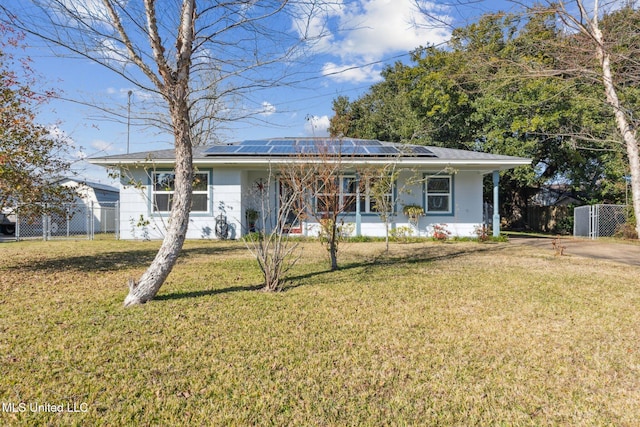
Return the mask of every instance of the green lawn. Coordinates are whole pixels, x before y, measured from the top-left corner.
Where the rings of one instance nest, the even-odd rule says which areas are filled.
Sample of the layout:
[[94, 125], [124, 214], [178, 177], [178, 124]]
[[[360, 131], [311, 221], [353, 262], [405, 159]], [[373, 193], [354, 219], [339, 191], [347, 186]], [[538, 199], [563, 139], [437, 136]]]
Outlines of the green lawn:
[[[475, 242], [394, 244], [389, 255], [383, 255], [383, 243], [353, 243], [343, 247], [341, 271], [327, 272], [326, 251], [311, 241], [285, 292], [270, 295], [256, 290], [261, 280], [256, 264], [241, 243], [188, 242], [180, 261], [154, 301], [139, 307], [123, 309], [127, 277], [137, 277], [154, 256], [158, 242], [77, 241], [3, 243], [0, 252], [0, 425], [487, 425], [637, 425], [640, 415], [640, 268], [567, 256], [555, 256], [552, 248], [527, 248], [508, 243], [479, 244]], [[58, 404], [77, 412], [53, 413]]]

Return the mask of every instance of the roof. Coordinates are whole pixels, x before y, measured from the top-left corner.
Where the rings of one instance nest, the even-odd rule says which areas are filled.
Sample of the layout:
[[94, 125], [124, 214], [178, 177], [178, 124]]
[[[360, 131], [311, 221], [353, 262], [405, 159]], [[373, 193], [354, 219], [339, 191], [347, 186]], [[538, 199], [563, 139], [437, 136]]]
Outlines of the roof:
[[107, 192], [119, 193], [119, 189], [113, 186], [105, 184], [89, 181], [83, 179], [71, 178], [67, 177], [59, 180], [58, 183], [71, 182], [75, 183], [78, 185], [85, 185], [96, 190], [101, 190]]
[[[392, 160], [402, 164], [441, 167], [451, 166], [485, 171], [500, 169], [508, 169], [518, 166], [531, 165], [531, 159], [440, 147], [402, 144], [365, 139], [343, 138], [339, 139], [327, 138], [310, 138], [280, 138], [249, 140], [234, 143], [195, 147], [193, 153], [194, 163], [198, 165], [217, 164], [235, 165], [240, 164], [251, 164], [255, 165], [296, 161], [310, 161], [319, 156], [340, 157], [342, 162], [351, 164], [372, 163], [388, 163]], [[145, 164], [168, 165], [174, 162], [175, 154], [172, 149], [90, 158], [90, 163], [108, 166]]]

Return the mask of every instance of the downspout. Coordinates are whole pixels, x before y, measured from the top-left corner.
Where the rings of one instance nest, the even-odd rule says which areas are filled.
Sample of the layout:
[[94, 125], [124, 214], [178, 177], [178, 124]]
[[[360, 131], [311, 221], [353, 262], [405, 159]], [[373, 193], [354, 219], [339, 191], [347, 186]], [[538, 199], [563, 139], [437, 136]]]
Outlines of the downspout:
[[500, 234], [500, 225], [499, 202], [499, 179], [500, 179], [498, 170], [494, 170], [493, 173], [493, 235], [494, 237], [498, 237]]

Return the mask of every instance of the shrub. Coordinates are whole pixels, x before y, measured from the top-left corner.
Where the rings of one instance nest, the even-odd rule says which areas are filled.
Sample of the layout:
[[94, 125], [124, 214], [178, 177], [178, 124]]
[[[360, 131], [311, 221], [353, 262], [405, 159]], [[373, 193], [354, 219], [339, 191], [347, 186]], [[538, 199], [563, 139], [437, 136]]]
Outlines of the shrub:
[[390, 237], [392, 241], [403, 242], [407, 243], [413, 235], [414, 229], [410, 226], [400, 226], [395, 228], [390, 231]]
[[432, 235], [433, 239], [440, 241], [444, 241], [448, 239], [450, 237], [451, 233], [448, 229], [446, 224], [435, 224], [431, 227], [433, 227], [433, 233]]

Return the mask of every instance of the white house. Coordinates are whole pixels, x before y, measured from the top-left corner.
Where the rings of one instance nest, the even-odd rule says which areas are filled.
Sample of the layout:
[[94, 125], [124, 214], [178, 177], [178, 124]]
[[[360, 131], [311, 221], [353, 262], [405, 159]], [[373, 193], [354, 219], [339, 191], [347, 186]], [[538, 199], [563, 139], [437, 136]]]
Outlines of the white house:
[[[475, 236], [476, 228], [483, 224], [483, 176], [492, 173], [494, 186], [494, 206], [498, 206], [497, 189], [500, 171], [531, 164], [530, 159], [461, 150], [391, 143], [381, 141], [344, 138], [337, 140], [326, 138], [277, 138], [194, 148], [195, 175], [188, 238], [240, 238], [249, 228], [246, 212], [257, 207], [251, 195], [254, 188], [267, 180], [273, 180], [272, 188], [277, 189], [277, 171], [294, 163], [313, 161], [314, 153], [329, 151], [344, 170], [340, 174], [342, 192], [356, 191], [354, 202], [344, 211], [344, 223], [351, 223], [353, 235], [385, 236], [386, 227], [363, 185], [353, 186], [361, 169], [393, 164], [399, 173], [391, 196], [395, 205], [391, 227], [411, 227], [417, 235], [429, 236], [436, 224], [443, 224], [454, 236]], [[163, 237], [173, 192], [174, 150], [155, 151], [91, 158], [91, 163], [121, 170], [120, 199], [120, 235], [123, 239]], [[313, 234], [317, 228], [312, 218], [300, 224], [291, 224], [290, 233]], [[419, 205], [425, 213], [416, 221], [412, 221], [402, 212], [405, 205]], [[493, 214], [494, 235], [499, 232], [499, 215]], [[220, 230], [221, 218], [225, 219], [225, 228]]]

